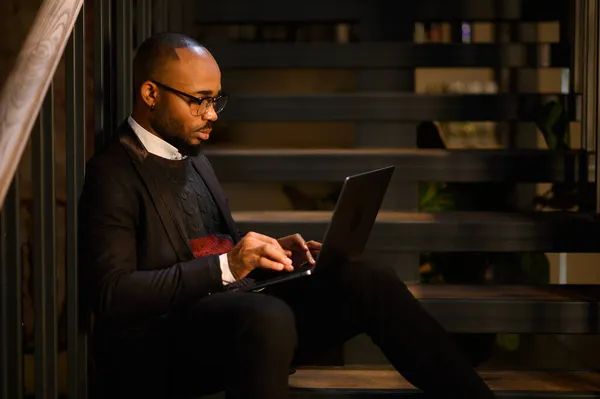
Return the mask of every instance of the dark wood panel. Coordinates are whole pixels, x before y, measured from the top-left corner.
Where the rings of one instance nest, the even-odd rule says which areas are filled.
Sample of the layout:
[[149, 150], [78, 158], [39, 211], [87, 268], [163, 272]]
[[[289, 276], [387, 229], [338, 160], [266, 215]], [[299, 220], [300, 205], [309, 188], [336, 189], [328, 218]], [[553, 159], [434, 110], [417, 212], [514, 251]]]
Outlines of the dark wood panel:
[[587, 154], [577, 151], [572, 151], [563, 153], [546, 150], [518, 150], [514, 151], [498, 150], [430, 150], [383, 148], [364, 149], [209, 149], [205, 152], [212, 164], [218, 177], [222, 181], [246, 182], [253, 181], [342, 181], [347, 176], [390, 165], [396, 165], [396, 171], [392, 179], [400, 181], [482, 182], [486, 181], [507, 182], [539, 182], [576, 181], [578, 177], [578, 168], [580, 157], [587, 158]]
[[569, 49], [565, 44], [549, 43], [550, 64], [546, 65], [546, 56], [542, 60], [538, 45], [513, 43], [504, 45], [492, 44], [442, 44], [382, 43], [355, 43], [345, 44], [323, 43], [245, 43], [208, 46], [221, 68], [403, 68], [426, 67], [536, 67], [540, 66], [569, 67]]
[[[413, 295], [420, 300], [423, 305], [448, 331], [464, 333], [562, 333], [598, 333], [600, 322], [600, 315], [597, 308], [599, 290], [594, 286], [562, 286], [558, 285], [536, 286], [480, 285], [428, 285], [414, 284], [408, 286]], [[596, 293], [589, 293], [595, 289]]]
[[[505, 252], [539, 251], [550, 252], [600, 252], [600, 243], [597, 239], [600, 235], [600, 222], [592, 215], [556, 212], [544, 212], [523, 214], [488, 212], [449, 212], [429, 213], [381, 211], [373, 228], [367, 248], [374, 251], [399, 252], [421, 252], [425, 251], [444, 252], [486, 251]], [[313, 212], [291, 211], [266, 211], [264, 212], [234, 212], [234, 216], [240, 229], [244, 231], [257, 231], [271, 236], [278, 237], [297, 232], [310, 239], [322, 239], [332, 212], [321, 211]]]
[[540, 302], [545, 301], [560, 301], [567, 302], [572, 301], [577, 302], [581, 300], [586, 300], [589, 298], [580, 292], [576, 287], [554, 286], [556, 285], [540, 286], [500, 285], [464, 285], [442, 284], [409, 284], [408, 287], [412, 294], [417, 298], [424, 301], [433, 300], [458, 299], [463, 300], [500, 300], [504, 301], [508, 300], [517, 301], [523, 300]]
[[385, 16], [392, 12], [396, 21], [429, 20], [457, 21], [472, 20], [501, 20], [546, 21], [560, 20], [564, 16], [565, 1], [545, 2], [538, 0], [530, 0], [523, 2], [505, 1], [497, 3], [493, 0], [457, 0], [453, 1], [435, 0], [403, 1], [401, 12], [394, 12], [394, 2], [378, 1], [367, 2], [356, 0], [311, 0], [282, 2], [275, 0], [257, 0], [250, 2], [243, 0], [223, 0], [216, 2], [192, 2], [188, 12], [195, 12], [193, 19], [198, 24], [215, 23], [244, 23], [279, 22], [356, 22], [367, 17]]
[[[483, 370], [479, 373], [490, 388], [496, 391], [539, 391], [562, 392], [596, 392], [600, 390], [600, 373], [583, 371], [507, 371]], [[317, 369], [301, 369], [294, 374], [290, 376], [290, 385], [296, 389], [377, 389], [398, 390], [415, 388], [394, 370], [378, 369], [345, 369], [341, 368]]]
[[573, 97], [560, 94], [508, 94], [486, 95], [421, 94], [392, 92], [372, 93], [322, 94], [317, 95], [309, 94], [286, 95], [274, 94], [252, 94], [232, 93], [226, 109], [222, 112], [221, 117], [224, 121], [350, 121], [359, 122], [392, 121], [418, 122], [425, 121], [459, 121], [463, 120], [478, 121], [530, 121], [534, 120], [544, 102], [555, 98], [564, 103], [566, 109], [573, 110]]

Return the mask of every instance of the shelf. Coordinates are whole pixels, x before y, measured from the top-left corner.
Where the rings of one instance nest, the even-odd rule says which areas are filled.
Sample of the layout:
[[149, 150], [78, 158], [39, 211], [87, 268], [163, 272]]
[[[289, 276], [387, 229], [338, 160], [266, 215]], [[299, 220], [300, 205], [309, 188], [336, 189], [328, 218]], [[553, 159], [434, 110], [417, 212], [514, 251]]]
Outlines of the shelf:
[[320, 121], [351, 121], [355, 122], [410, 121], [416, 122], [427, 121], [533, 121], [540, 107], [546, 100], [557, 99], [564, 103], [568, 110], [575, 110], [572, 96], [558, 94], [500, 94], [466, 95], [443, 94], [439, 95], [391, 92], [373, 93], [309, 94], [286, 95], [274, 94], [232, 94], [227, 107], [220, 116], [224, 122]]
[[250, 2], [243, 0], [223, 0], [218, 2], [211, 3], [210, 7], [198, 7], [192, 19], [197, 24], [220, 23], [263, 23], [286, 22], [343, 22], [352, 23], [372, 17], [387, 16], [395, 21], [491, 21], [495, 20], [546, 21], [562, 20], [565, 16], [567, 8], [565, 1], [547, 2], [539, 0], [528, 0], [520, 7], [521, 2], [504, 1], [499, 3], [493, 0], [459, 0], [450, 2], [441, 0], [425, 0], [403, 3], [402, 13], [394, 10], [394, 2], [379, 2], [377, 10], [372, 3], [356, 0], [307, 0], [300, 2], [283, 2], [275, 0], [257, 0]]
[[[313, 398], [341, 396], [345, 398], [363, 398], [375, 396], [384, 396], [388, 398], [395, 398], [408, 397], [411, 391], [416, 394], [414, 386], [407, 381], [394, 370], [379, 368], [335, 368], [300, 368], [290, 377], [289, 381], [296, 398]], [[574, 398], [583, 399], [600, 397], [600, 374], [595, 372], [581, 371], [523, 371], [483, 370], [479, 374], [498, 397], [543, 398]], [[312, 393], [312, 396], [297, 396], [303, 392]], [[332, 396], [318, 396], [319, 393], [324, 395], [328, 394]]]
[[327, 43], [296, 43], [248, 43], [212, 45], [208, 47], [222, 69], [227, 68], [337, 68], [345, 69], [354, 68], [376, 69], [383, 68], [448, 67], [526, 67], [535, 68], [542, 65], [546, 67], [569, 67], [569, 50], [567, 45], [556, 43], [549, 44], [550, 65], [544, 65], [545, 59], [540, 58], [540, 46], [536, 44], [442, 44], [390, 43], [384, 42], [343, 44]]
[[205, 151], [220, 181], [226, 182], [277, 181], [283, 182], [294, 181], [327, 181], [342, 182], [347, 176], [390, 165], [397, 165], [393, 179], [397, 181], [486, 182], [541, 182], [574, 181], [578, 180], [578, 168], [580, 157], [586, 157], [586, 153], [571, 151], [562, 153], [546, 150], [431, 150], [383, 148], [379, 149], [209, 149]]
[[598, 333], [600, 324], [600, 314], [597, 308], [599, 298], [597, 294], [592, 294], [593, 286], [558, 285], [540, 286], [454, 285], [427, 285], [415, 284], [408, 286], [413, 295], [418, 298], [431, 315], [437, 319], [448, 331], [474, 333], [498, 333], [579, 334]]
[[[552, 252], [600, 252], [600, 242], [595, 238], [600, 236], [600, 221], [590, 215], [556, 212], [540, 212], [527, 214], [488, 212], [441, 212], [437, 213], [381, 211], [373, 228], [367, 250], [401, 253], [430, 251], [439, 252], [468, 252], [472, 251], [515, 252], [535, 251]], [[321, 240], [331, 217], [331, 211], [253, 211], [251, 212], [234, 212], [234, 217], [241, 232], [256, 231], [274, 237], [280, 237], [294, 233], [300, 233], [307, 239]]]

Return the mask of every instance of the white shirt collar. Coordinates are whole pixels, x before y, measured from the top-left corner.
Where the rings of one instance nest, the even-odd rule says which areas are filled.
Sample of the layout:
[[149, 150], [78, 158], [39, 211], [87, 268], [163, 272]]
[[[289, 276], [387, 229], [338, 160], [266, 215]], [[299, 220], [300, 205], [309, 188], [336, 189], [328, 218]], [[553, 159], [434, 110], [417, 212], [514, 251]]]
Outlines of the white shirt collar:
[[172, 160], [181, 160], [185, 158], [175, 147], [159, 137], [151, 133], [140, 125], [130, 116], [128, 118], [128, 122], [134, 132], [138, 137], [148, 152], [160, 157]]

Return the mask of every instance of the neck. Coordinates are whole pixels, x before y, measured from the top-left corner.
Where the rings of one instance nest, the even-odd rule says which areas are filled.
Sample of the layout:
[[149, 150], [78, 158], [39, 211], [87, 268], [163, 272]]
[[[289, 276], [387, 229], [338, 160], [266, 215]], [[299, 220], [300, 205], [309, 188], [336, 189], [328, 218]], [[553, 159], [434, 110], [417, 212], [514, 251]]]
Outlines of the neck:
[[148, 109], [141, 110], [136, 106], [132, 111], [131, 116], [139, 125], [152, 134], [162, 139], [162, 137], [156, 133], [151, 126], [149, 120]]

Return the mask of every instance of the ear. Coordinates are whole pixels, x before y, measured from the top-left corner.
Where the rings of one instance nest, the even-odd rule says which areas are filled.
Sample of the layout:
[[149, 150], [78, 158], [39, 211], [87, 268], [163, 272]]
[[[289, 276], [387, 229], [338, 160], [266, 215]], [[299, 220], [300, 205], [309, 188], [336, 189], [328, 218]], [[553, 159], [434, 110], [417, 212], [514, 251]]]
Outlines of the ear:
[[158, 94], [157, 86], [153, 82], [149, 81], [144, 81], [140, 88], [140, 93], [142, 101], [150, 108], [152, 108], [156, 105]]

